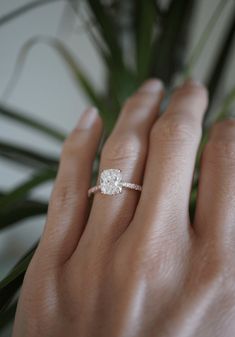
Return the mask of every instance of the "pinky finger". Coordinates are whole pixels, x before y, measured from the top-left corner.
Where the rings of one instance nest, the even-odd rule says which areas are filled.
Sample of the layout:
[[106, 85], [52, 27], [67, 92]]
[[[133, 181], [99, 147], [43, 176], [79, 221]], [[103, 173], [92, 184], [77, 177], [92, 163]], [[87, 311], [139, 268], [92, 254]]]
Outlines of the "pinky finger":
[[95, 108], [89, 108], [84, 112], [79, 121], [77, 126], [68, 137], [64, 144], [61, 157], [59, 169], [49, 205], [48, 215], [43, 235], [38, 249], [43, 249], [53, 259], [60, 263], [66, 261], [72, 254], [78, 243], [84, 228], [87, 216], [88, 203], [87, 192], [90, 185], [93, 163], [102, 133], [102, 122]]

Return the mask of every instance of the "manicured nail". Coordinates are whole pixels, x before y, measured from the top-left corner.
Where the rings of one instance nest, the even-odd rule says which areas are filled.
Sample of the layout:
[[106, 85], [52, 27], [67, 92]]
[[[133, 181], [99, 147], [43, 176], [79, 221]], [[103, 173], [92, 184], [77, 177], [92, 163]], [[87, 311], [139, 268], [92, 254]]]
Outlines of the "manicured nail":
[[162, 82], [160, 80], [156, 79], [150, 79], [145, 82], [144, 83], [139, 89], [139, 91], [144, 92], [148, 92], [153, 93], [161, 91], [163, 88], [164, 87]]
[[89, 107], [91, 108], [86, 109], [82, 114], [80, 118], [76, 127], [77, 128], [85, 129], [89, 129], [94, 123], [97, 117], [98, 113], [98, 112], [97, 108], [93, 107]]

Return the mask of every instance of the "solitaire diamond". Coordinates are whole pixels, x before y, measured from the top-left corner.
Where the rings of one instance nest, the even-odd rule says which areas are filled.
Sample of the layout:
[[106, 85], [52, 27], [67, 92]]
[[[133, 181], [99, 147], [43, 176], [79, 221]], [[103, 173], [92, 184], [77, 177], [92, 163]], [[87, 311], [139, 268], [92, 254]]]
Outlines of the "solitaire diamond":
[[100, 177], [100, 185], [101, 193], [105, 194], [110, 195], [118, 194], [122, 192], [122, 184], [121, 186], [122, 176], [121, 171], [118, 169], [108, 169], [102, 171]]
[[106, 169], [102, 171], [101, 172], [99, 182], [99, 184], [88, 189], [88, 197], [89, 197], [99, 191], [103, 194], [110, 195], [120, 194], [121, 193], [123, 188], [138, 191], [142, 191], [142, 186], [141, 186], [137, 184], [124, 181], [122, 181], [122, 175], [121, 170], [117, 169]]

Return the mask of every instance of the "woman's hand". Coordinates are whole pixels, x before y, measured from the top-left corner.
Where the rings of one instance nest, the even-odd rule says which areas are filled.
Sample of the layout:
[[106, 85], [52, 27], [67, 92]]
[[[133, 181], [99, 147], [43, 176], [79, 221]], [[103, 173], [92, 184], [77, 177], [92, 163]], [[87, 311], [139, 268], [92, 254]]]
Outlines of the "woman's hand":
[[149, 80], [127, 101], [123, 108], [118, 121], [102, 152], [100, 169], [115, 168], [122, 170], [124, 180], [143, 185], [142, 193], [126, 189], [118, 195], [110, 196], [97, 192], [89, 215], [87, 192], [90, 186], [92, 167], [102, 131], [102, 123], [94, 108], [88, 109], [64, 144], [60, 166], [50, 203], [47, 221], [40, 243], [26, 274], [17, 311], [13, 337], [154, 337], [233, 337], [235, 333], [235, 121], [228, 120], [214, 126], [203, 154], [195, 219], [190, 224], [188, 208], [196, 154], [201, 136], [201, 124], [207, 105], [207, 93], [204, 87], [192, 81], [188, 81], [174, 92], [167, 109], [161, 117], [157, 117], [163, 93], [161, 82], [157, 80]]

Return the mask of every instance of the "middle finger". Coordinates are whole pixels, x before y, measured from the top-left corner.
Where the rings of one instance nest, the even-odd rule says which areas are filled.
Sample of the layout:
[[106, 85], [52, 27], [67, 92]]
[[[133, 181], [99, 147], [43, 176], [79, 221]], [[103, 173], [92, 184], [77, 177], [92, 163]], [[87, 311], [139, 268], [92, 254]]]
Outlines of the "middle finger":
[[[207, 105], [207, 92], [203, 86], [193, 81], [186, 81], [184, 85], [177, 89], [173, 94], [166, 112], [162, 115], [152, 128], [149, 153], [147, 160], [143, 190], [135, 215], [138, 223], [133, 224], [135, 232], [139, 232], [136, 227], [138, 224], [144, 232], [149, 232], [152, 238], [152, 233], [163, 233], [170, 232], [174, 233], [183, 230], [184, 233], [189, 224], [189, 217], [188, 210], [195, 160], [198, 147], [201, 136], [201, 127], [202, 121]], [[148, 221], [146, 221], [146, 213], [148, 217]], [[156, 232], [156, 226], [158, 226], [158, 230]]]

